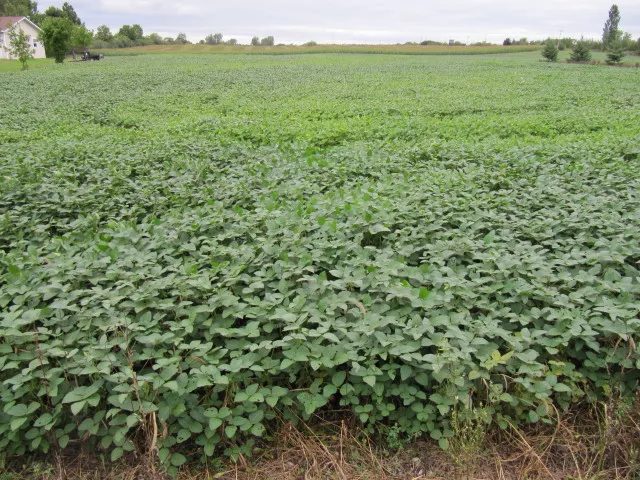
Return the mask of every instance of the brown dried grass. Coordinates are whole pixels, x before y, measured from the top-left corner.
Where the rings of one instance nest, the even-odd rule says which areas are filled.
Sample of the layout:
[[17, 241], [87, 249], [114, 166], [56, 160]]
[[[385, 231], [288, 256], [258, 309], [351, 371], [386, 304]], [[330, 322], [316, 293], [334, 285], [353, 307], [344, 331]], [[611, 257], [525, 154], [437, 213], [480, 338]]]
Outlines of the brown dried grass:
[[[505, 430], [490, 430], [480, 450], [459, 451], [456, 458], [441, 449], [432, 441], [416, 441], [397, 451], [390, 452], [363, 433], [352, 419], [316, 422], [313, 427], [301, 422], [296, 426], [283, 420], [272, 442], [266, 443], [258, 456], [251, 459], [240, 458], [237, 463], [214, 469], [209, 465], [193, 466], [180, 472], [179, 480], [437, 480], [461, 479], [468, 480], [517, 480], [521, 479], [558, 480], [640, 480], [640, 393], [633, 402], [612, 401], [587, 405], [562, 416], [557, 413], [552, 424], [517, 429], [512, 426]], [[156, 465], [153, 444], [155, 437], [152, 423], [146, 433], [147, 447], [115, 464], [100, 460], [99, 455], [76, 451], [46, 459], [15, 460], [12, 468], [0, 473], [0, 480], [163, 480], [167, 478]]]

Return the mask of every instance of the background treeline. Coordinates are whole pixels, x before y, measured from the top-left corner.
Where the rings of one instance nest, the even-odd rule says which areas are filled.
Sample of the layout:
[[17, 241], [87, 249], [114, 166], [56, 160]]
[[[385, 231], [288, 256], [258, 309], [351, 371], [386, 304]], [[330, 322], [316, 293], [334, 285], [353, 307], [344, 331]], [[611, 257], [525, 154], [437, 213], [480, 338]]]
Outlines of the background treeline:
[[[97, 28], [94, 34], [92, 44], [92, 48], [124, 48], [138, 46], [161, 45], [184, 45], [193, 43], [187, 37], [185, 33], [180, 33], [175, 37], [163, 37], [157, 33], [152, 33], [145, 35], [142, 27], [137, 24], [131, 25], [123, 25], [116, 33], [112, 32], [108, 26], [102, 25]], [[223, 33], [213, 33], [208, 35], [197, 43], [201, 44], [216, 45], [238, 45], [239, 43], [236, 38], [224, 39]], [[273, 46], [275, 41], [273, 36], [268, 36], [263, 38], [253, 37], [250, 45]]]

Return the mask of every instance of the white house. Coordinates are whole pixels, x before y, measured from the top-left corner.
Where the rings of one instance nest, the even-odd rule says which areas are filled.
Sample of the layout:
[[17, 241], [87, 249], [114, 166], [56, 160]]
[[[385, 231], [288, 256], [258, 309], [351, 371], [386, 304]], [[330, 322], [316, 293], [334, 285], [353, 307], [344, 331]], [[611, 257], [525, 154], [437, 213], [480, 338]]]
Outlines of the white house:
[[34, 58], [45, 58], [45, 52], [44, 45], [38, 39], [41, 29], [27, 18], [25, 17], [0, 17], [0, 59], [13, 59], [9, 52], [11, 48], [8, 32], [11, 25], [15, 25], [29, 35], [29, 41], [34, 51]]

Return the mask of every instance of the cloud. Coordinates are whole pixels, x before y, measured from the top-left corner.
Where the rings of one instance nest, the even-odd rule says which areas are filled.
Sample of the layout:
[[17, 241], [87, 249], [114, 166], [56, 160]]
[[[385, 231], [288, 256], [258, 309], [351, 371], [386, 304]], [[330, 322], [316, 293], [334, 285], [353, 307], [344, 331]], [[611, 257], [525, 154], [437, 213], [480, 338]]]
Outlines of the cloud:
[[[173, 35], [183, 31], [195, 42], [209, 33], [222, 32], [225, 36], [248, 40], [253, 36], [275, 35], [277, 42], [298, 43], [313, 39], [320, 42], [355, 43], [392, 43], [430, 39], [443, 41], [452, 38], [462, 40], [499, 42], [506, 37], [526, 37], [536, 39], [556, 36], [562, 31], [564, 36], [599, 38], [612, 1], [540, 0], [534, 3], [515, 0], [459, 0], [445, 3], [421, 0], [322, 0], [245, 0], [235, 3], [206, 0], [70, 0], [77, 12], [90, 29], [106, 23], [115, 31], [123, 24], [139, 23], [147, 33], [155, 31], [164, 35]], [[617, 1], [622, 14], [621, 28], [632, 33], [636, 39], [640, 34], [640, 3], [636, 0]], [[52, 4], [60, 6], [63, 0], [43, 0], [39, 2], [41, 10]]]

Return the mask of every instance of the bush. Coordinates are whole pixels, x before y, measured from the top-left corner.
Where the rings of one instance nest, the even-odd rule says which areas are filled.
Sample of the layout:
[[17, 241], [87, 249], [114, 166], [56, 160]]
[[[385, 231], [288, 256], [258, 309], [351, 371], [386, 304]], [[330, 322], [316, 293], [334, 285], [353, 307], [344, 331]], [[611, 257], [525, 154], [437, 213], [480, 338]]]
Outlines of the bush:
[[102, 40], [94, 38], [91, 43], [91, 47], [95, 49], [101, 49], [112, 48], [111, 44], [107, 41]]
[[313, 41], [311, 41], [304, 43], [303, 46], [308, 47], [310, 47], [317, 46], [317, 42]]
[[109, 42], [111, 46], [111, 48], [126, 48], [134, 46], [134, 42], [128, 37], [123, 35], [118, 34], [113, 37], [113, 39]]

